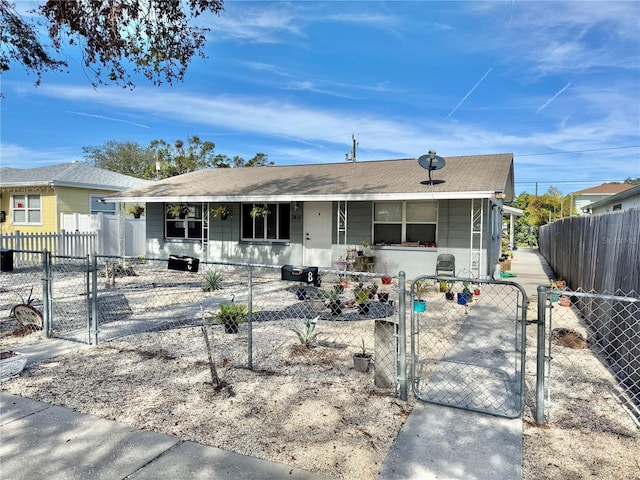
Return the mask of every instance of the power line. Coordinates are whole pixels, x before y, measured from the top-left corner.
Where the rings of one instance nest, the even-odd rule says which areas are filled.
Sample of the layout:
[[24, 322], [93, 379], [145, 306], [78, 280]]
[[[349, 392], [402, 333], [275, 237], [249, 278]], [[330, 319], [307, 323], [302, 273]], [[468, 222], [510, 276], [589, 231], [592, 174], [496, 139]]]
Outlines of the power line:
[[524, 181], [519, 182], [517, 181], [513, 183], [517, 184], [525, 185], [529, 184], [531, 185], [540, 184], [587, 184], [594, 183], [592, 184], [615, 183], [621, 183], [625, 180], [615, 179], [617, 180], [600, 180], [568, 181], [558, 181], [554, 180], [544, 181], [528, 181], [524, 182]]
[[640, 148], [640, 145], [630, 145], [632, 146], [609, 147], [605, 148], [593, 149], [580, 150], [568, 151], [554, 152], [536, 153], [518, 154], [514, 154], [514, 156], [524, 157], [525, 156], [531, 156], [552, 155], [561, 154], [580, 153], [601, 151], [610, 150], [615, 150], [633, 148]]

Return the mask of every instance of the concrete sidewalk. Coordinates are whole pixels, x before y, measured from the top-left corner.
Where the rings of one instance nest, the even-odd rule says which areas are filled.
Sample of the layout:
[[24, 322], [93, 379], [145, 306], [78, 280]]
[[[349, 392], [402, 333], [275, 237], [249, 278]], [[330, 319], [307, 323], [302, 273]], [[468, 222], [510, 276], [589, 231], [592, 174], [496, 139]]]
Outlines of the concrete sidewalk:
[[[326, 479], [331, 478], [288, 466], [186, 441], [164, 434], [137, 430], [119, 423], [76, 412], [72, 410], [0, 392], [0, 474], [2, 478], [38, 480], [43, 479], [88, 479], [96, 480], [139, 479]], [[379, 480], [475, 480], [517, 480], [522, 478], [522, 420], [504, 418], [426, 403], [418, 402], [399, 433], [380, 470]], [[536, 249], [515, 250], [511, 270], [517, 277], [507, 279], [522, 284], [530, 299], [537, 294], [537, 285], [548, 283], [553, 273]], [[28, 352], [30, 362], [36, 362], [78, 348], [92, 348], [59, 340], [48, 340], [20, 351]]]
[[178, 439], [168, 435], [146, 431], [140, 431], [117, 422], [79, 413], [72, 410], [0, 392], [0, 427], [2, 432], [0, 444], [0, 477], [15, 480], [53, 479], [58, 480], [112, 480], [121, 479], [144, 480], [171, 479], [209, 480], [268, 479], [295, 479], [318, 480], [331, 478], [285, 465], [266, 461], [241, 454]]

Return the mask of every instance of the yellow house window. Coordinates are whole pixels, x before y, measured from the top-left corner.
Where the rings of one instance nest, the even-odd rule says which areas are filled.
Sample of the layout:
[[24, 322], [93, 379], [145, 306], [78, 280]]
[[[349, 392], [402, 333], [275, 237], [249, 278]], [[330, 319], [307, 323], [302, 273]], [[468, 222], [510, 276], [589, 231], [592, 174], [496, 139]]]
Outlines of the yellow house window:
[[12, 224], [42, 224], [41, 201], [41, 196], [38, 194], [14, 194], [12, 198]]

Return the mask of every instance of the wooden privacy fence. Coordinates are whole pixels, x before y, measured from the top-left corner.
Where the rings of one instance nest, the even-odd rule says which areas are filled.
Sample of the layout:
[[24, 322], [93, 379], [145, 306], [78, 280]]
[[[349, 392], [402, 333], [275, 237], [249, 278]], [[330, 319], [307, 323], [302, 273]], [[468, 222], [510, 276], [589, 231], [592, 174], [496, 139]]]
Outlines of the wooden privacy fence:
[[34, 261], [29, 252], [42, 252], [44, 249], [50, 252], [55, 256], [59, 256], [80, 257], [88, 255], [96, 251], [97, 245], [97, 234], [90, 232], [67, 232], [62, 230], [58, 233], [23, 233], [16, 231], [12, 234], [0, 235], [0, 248], [14, 251], [13, 262], [18, 266], [26, 264], [30, 264]]
[[581, 217], [570, 217], [551, 223], [540, 228], [539, 237], [540, 251], [558, 277], [564, 279], [571, 288], [577, 290], [615, 293], [620, 292], [640, 294], [640, 209], [635, 208], [607, 214]]

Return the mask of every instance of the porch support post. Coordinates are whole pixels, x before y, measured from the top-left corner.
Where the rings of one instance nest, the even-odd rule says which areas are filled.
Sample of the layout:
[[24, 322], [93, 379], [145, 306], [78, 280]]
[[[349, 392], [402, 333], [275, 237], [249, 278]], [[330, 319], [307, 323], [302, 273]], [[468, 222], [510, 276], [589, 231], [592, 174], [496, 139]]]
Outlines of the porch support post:
[[509, 239], [510, 245], [510, 249], [511, 247], [512, 251], [515, 245], [514, 240], [515, 240], [514, 221], [514, 215], [512, 212], [510, 215], [510, 230], [509, 228], [510, 236], [510, 241]]

